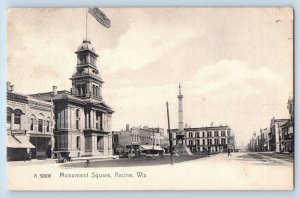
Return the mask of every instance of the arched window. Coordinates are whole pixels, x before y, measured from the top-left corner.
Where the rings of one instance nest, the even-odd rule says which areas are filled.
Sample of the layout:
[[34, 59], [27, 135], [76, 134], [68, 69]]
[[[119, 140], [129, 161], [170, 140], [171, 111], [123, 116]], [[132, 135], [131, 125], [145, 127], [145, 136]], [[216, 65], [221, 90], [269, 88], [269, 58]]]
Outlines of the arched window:
[[96, 96], [98, 96], [98, 86], [96, 86], [96, 90], [95, 93], [96, 91]]
[[10, 124], [12, 120], [11, 119], [11, 118], [13, 111], [11, 108], [7, 107], [7, 123], [9, 123]]
[[82, 86], [82, 94], [85, 95], [86, 93], [86, 85], [84, 83]]
[[77, 91], [78, 95], [81, 95], [81, 89], [80, 85], [77, 85]]
[[30, 118], [30, 130], [33, 131], [34, 131], [34, 126], [36, 123], [36, 116], [35, 115], [31, 115]]
[[80, 149], [80, 136], [77, 136], [76, 141], [76, 148], [79, 149]]
[[21, 110], [20, 109], [16, 109], [14, 112], [14, 124], [21, 124], [21, 115], [23, 114]]
[[46, 132], [50, 132], [50, 128], [51, 118], [48, 117], [46, 121]]
[[79, 129], [80, 119], [80, 109], [76, 109], [76, 129]]
[[94, 84], [92, 90], [93, 88], [93, 95], [94, 97], [96, 93], [95, 89], [95, 86]]
[[40, 113], [38, 117], [38, 132], [43, 132], [44, 120], [44, 115]]

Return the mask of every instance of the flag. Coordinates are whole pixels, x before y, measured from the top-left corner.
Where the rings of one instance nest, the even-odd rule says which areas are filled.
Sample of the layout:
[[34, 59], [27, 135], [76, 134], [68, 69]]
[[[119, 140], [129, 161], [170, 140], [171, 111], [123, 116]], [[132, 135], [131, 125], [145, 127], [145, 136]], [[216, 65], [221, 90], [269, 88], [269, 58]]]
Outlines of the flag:
[[105, 27], [110, 28], [111, 23], [109, 19], [106, 16], [100, 9], [96, 8], [89, 8], [88, 11], [99, 23]]

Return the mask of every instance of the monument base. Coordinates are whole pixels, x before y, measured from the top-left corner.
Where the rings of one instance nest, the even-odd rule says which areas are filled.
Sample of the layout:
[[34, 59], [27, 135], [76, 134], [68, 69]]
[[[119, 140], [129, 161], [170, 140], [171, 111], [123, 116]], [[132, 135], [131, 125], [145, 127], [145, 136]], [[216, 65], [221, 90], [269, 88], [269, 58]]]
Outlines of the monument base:
[[183, 145], [178, 145], [176, 146], [175, 147], [175, 154], [178, 156], [189, 155], [193, 155], [188, 147], [187, 147]]

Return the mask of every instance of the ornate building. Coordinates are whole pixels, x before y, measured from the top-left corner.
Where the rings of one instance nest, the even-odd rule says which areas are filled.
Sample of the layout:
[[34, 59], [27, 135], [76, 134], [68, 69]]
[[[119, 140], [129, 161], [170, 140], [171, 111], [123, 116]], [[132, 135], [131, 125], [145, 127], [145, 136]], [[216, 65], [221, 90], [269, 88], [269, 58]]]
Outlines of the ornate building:
[[111, 120], [113, 111], [104, 101], [102, 97], [102, 86], [104, 82], [101, 77], [96, 63], [98, 55], [89, 40], [84, 40], [78, 48], [76, 52], [77, 58], [77, 65], [74, 73], [70, 79], [72, 82], [72, 86], [71, 91], [57, 91], [57, 87], [53, 85], [53, 91], [44, 93], [33, 94], [30, 96], [42, 100], [49, 101], [53, 101], [56, 125], [54, 130], [55, 146], [55, 150], [68, 152], [71, 157], [89, 156], [112, 155]]
[[[230, 144], [234, 146], [235, 144], [235, 139], [230, 127], [228, 126], [214, 126], [212, 125], [208, 127], [191, 128], [187, 128], [189, 127], [184, 128], [185, 134], [185, 143], [192, 153], [196, 153], [208, 151], [208, 150], [212, 153], [224, 152], [227, 151], [228, 147]], [[175, 144], [177, 129], [171, 129], [173, 143], [175, 146]]]
[[17, 160], [40, 159], [51, 158], [53, 153], [54, 141], [53, 135], [54, 119], [54, 106], [52, 102], [47, 102], [40, 100], [38, 100], [32, 97], [14, 92], [13, 85], [11, 85], [9, 81], [7, 84], [7, 160], [10, 161]]

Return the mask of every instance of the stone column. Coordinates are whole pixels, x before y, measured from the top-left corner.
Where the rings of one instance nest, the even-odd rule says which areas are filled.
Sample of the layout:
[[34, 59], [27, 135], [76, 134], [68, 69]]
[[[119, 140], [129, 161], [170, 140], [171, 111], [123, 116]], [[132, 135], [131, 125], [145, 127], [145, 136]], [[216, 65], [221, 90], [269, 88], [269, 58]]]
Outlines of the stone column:
[[88, 114], [89, 113], [85, 112], [85, 127], [87, 130], [88, 126]]
[[102, 122], [103, 130], [106, 131], [106, 127], [105, 118], [106, 114], [104, 112], [102, 115]]

